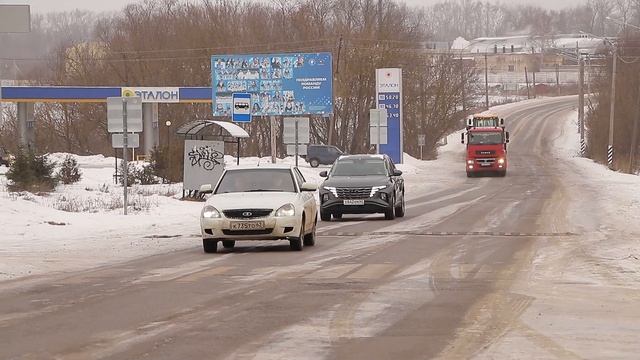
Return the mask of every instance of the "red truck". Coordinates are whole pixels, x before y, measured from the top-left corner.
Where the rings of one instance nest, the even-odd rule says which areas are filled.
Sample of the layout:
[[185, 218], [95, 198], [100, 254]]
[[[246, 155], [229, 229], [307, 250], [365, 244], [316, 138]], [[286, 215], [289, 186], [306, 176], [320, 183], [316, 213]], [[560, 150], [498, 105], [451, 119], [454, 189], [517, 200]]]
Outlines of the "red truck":
[[476, 175], [490, 172], [496, 173], [500, 176], [505, 176], [507, 171], [507, 143], [509, 143], [509, 132], [505, 130], [505, 120], [495, 115], [483, 115], [474, 115], [467, 119], [466, 131], [462, 135], [462, 143], [466, 145], [466, 172], [468, 177], [472, 177]]

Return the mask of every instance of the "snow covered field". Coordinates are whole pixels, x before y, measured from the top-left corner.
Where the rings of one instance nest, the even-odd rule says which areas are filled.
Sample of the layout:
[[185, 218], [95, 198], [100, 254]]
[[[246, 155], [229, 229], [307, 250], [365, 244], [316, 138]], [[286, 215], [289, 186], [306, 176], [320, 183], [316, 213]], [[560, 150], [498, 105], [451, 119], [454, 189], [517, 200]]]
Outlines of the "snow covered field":
[[[51, 272], [77, 270], [159, 253], [200, 247], [199, 226], [199, 214], [203, 203], [180, 200], [182, 193], [181, 184], [133, 186], [130, 191], [131, 208], [128, 216], [122, 215], [122, 187], [113, 183], [115, 158], [98, 156], [76, 156], [83, 175], [79, 183], [71, 185], [59, 185], [56, 191], [50, 194], [10, 193], [6, 190], [6, 167], [0, 167], [0, 226], [2, 233], [0, 240], [0, 280]], [[423, 162], [407, 156], [406, 163], [398, 166], [406, 173], [408, 197], [419, 193], [443, 188], [452, 177], [451, 172], [460, 171], [457, 159], [450, 161], [460, 154], [462, 147], [451, 139], [450, 145], [442, 148], [443, 157], [437, 161]], [[323, 180], [318, 173], [330, 167], [311, 168], [300, 158], [301, 169], [307, 181], [318, 184]], [[242, 166], [270, 163], [270, 158], [244, 158], [240, 161]], [[50, 159], [60, 163], [66, 154], [50, 154]], [[226, 160], [228, 167], [235, 167], [236, 159], [229, 156]], [[294, 164], [294, 157], [278, 160], [283, 164]], [[415, 180], [425, 173], [429, 174], [428, 181]]]

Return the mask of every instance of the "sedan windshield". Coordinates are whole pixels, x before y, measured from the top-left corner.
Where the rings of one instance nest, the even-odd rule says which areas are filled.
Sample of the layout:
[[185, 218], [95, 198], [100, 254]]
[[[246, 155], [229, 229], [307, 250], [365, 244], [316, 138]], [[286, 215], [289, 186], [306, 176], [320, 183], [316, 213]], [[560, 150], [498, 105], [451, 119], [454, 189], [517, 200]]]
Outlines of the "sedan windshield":
[[214, 194], [221, 194], [239, 192], [295, 192], [295, 186], [291, 172], [287, 169], [245, 169], [241, 170], [231, 170], [226, 172], [222, 178]]
[[481, 145], [486, 144], [502, 144], [503, 140], [502, 139], [502, 133], [498, 132], [470, 132], [469, 135], [469, 144]]
[[331, 173], [334, 176], [359, 176], [382, 175], [386, 175], [387, 173], [383, 159], [375, 158], [365, 158], [363, 159], [341, 159], [336, 162]]

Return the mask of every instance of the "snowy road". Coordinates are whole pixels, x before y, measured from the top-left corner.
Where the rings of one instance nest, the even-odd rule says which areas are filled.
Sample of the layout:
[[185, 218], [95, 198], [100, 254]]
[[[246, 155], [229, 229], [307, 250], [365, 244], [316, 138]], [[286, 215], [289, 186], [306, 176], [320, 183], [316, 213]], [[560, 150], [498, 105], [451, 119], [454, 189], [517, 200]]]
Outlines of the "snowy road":
[[[444, 155], [459, 171], [445, 166], [406, 177], [410, 194], [407, 217], [393, 221], [354, 219], [322, 224], [317, 245], [300, 253], [288, 251], [288, 244], [239, 244], [233, 252], [205, 255], [196, 241], [193, 247], [79, 272], [36, 276], [0, 282], [0, 358], [112, 359], [337, 359], [594, 358], [636, 358], [640, 347], [640, 310], [633, 309], [640, 296], [637, 278], [619, 277], [614, 266], [593, 282], [597, 259], [596, 242], [608, 236], [631, 237], [633, 228], [620, 233], [619, 224], [606, 222], [612, 215], [582, 192], [580, 166], [556, 155], [555, 145], [568, 129], [564, 122], [576, 106], [575, 97], [529, 102], [496, 110], [507, 118], [511, 137], [509, 174], [504, 178], [466, 178], [461, 149]], [[420, 186], [421, 176], [442, 179], [439, 187]]]

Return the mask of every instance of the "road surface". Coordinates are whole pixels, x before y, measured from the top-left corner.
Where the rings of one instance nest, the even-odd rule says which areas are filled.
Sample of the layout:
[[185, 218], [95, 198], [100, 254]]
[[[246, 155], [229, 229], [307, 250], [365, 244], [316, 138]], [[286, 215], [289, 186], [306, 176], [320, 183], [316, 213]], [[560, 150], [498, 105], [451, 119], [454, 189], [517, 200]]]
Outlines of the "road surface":
[[460, 184], [442, 191], [408, 194], [407, 217], [386, 222], [382, 217], [347, 218], [339, 222], [321, 223], [317, 245], [302, 252], [289, 252], [288, 243], [238, 243], [235, 250], [205, 255], [196, 237], [192, 249], [143, 258], [78, 273], [32, 277], [0, 283], [0, 359], [143, 359], [423, 359], [430, 358], [459, 359], [473, 357], [505, 333], [527, 308], [532, 298], [512, 291], [513, 281], [530, 270], [534, 244], [541, 239], [559, 241], [578, 236], [564, 221], [566, 208], [562, 180], [556, 172], [558, 164], [549, 154], [553, 139], [559, 135], [560, 122], [575, 105], [577, 100], [564, 98], [514, 109], [505, 114], [512, 139], [509, 150], [509, 174], [504, 178], [494, 177], [465, 179], [464, 159], [460, 157]]

